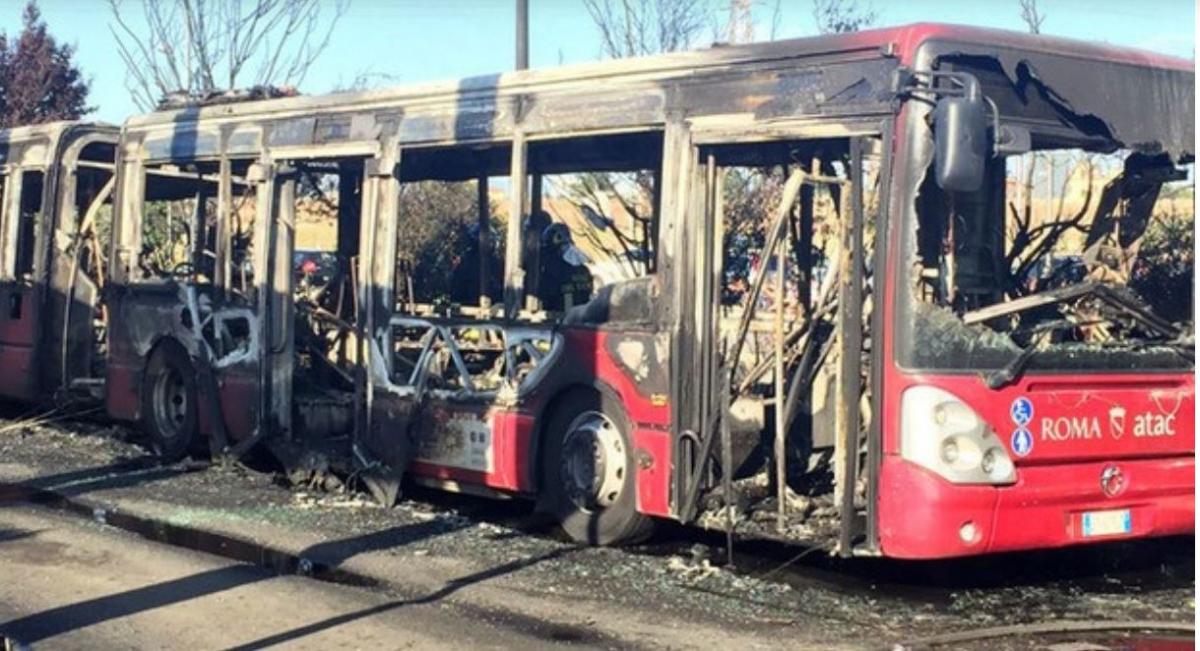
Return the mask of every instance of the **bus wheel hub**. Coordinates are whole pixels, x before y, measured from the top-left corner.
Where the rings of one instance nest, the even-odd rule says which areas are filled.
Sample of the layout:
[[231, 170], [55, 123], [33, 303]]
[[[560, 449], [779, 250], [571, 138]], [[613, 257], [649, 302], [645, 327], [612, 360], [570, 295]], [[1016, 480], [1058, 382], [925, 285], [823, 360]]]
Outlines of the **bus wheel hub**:
[[169, 368], [158, 377], [153, 390], [153, 404], [155, 412], [154, 416], [160, 426], [161, 434], [170, 438], [177, 436], [181, 433], [188, 409], [188, 400], [187, 391], [182, 378], [177, 370], [173, 368]]
[[581, 508], [608, 507], [617, 501], [622, 491], [626, 469], [626, 456], [621, 435], [614, 423], [601, 412], [588, 411], [575, 418], [569, 426], [563, 442], [561, 475], [566, 493], [573, 502]]

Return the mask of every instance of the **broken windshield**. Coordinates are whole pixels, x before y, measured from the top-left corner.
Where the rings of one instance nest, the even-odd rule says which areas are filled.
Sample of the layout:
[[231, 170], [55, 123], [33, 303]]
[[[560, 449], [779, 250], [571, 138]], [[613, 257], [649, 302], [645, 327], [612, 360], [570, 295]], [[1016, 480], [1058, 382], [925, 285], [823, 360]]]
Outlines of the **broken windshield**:
[[908, 283], [913, 345], [900, 346], [905, 366], [945, 369], [999, 369], [1018, 364], [1023, 368], [1140, 370], [1189, 367], [1193, 358], [1194, 181], [1192, 164], [1176, 165], [1165, 155], [1118, 150], [1107, 152], [1057, 146], [991, 161], [982, 190], [972, 193], [944, 192], [927, 175], [916, 196], [917, 233]]

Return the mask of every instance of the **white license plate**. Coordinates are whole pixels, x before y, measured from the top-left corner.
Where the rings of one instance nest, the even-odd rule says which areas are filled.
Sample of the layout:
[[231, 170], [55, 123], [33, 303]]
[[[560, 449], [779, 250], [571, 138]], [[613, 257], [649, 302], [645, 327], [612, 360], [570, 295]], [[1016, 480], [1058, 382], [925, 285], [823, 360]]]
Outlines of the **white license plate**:
[[1131, 513], [1129, 509], [1087, 512], [1082, 514], [1082, 536], [1088, 537], [1127, 534], [1131, 532], [1132, 528]]

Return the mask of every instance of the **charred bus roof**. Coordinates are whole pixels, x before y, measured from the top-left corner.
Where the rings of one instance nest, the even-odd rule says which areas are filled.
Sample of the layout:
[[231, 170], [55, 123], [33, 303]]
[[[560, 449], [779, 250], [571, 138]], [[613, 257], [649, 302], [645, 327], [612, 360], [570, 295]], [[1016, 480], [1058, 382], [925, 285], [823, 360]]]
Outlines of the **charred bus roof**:
[[106, 123], [75, 121], [58, 121], [43, 124], [17, 127], [0, 130], [0, 166], [9, 165], [17, 165], [25, 167], [49, 167], [54, 163], [60, 144], [64, 137], [76, 133], [106, 132], [115, 136], [118, 132], [118, 127]]
[[[718, 128], [767, 128], [775, 121], [833, 119], [848, 124], [874, 121], [894, 111], [893, 73], [899, 66], [936, 66], [938, 58], [952, 56], [994, 58], [1015, 82], [1032, 71], [1051, 88], [1065, 88], [1062, 94], [1076, 111], [1085, 114], [1094, 106], [1112, 107], [1149, 94], [1161, 99], [1157, 104], [1187, 101], [1186, 116], [1167, 140], [1191, 141], [1194, 79], [1191, 62], [1148, 52], [1071, 40], [981, 28], [922, 23], [907, 26], [748, 45], [718, 46], [702, 50], [507, 73], [361, 92], [285, 98], [183, 108], [130, 117], [125, 129], [143, 144], [142, 156], [151, 159], [180, 159], [221, 155], [256, 155], [262, 151], [355, 143], [439, 144], [507, 140], [517, 133], [532, 137], [658, 127], [671, 120], [686, 119]], [[1124, 76], [1097, 88], [1082, 80], [1078, 64], [1112, 63]], [[1129, 108], [1112, 131], [1142, 135], [1131, 124], [1141, 119]]]

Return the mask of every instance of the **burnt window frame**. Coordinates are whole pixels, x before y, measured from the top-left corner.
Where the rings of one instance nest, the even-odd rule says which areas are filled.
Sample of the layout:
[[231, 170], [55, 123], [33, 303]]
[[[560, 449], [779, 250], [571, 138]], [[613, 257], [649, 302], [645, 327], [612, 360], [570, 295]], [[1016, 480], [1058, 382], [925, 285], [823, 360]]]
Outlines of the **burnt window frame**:
[[[15, 180], [8, 185], [10, 191], [16, 186], [9, 207], [9, 216], [10, 221], [6, 227], [6, 235], [10, 240], [6, 249], [11, 252], [12, 258], [5, 263], [7, 278], [19, 281], [30, 281], [36, 276], [39, 265], [38, 251], [44, 228], [47, 191], [50, 176], [46, 167], [20, 167], [14, 173], [10, 172], [9, 177]], [[38, 207], [34, 210], [32, 219], [26, 223], [27, 177], [34, 174], [39, 175]]]
[[[221, 186], [223, 182], [220, 171], [222, 157], [199, 156], [194, 158], [143, 159], [137, 162], [136, 175], [138, 180], [136, 191], [129, 204], [133, 209], [134, 222], [129, 225], [133, 246], [130, 252], [130, 282], [138, 285], [159, 286], [177, 282], [182, 278], [190, 279], [196, 273], [197, 253], [195, 237], [198, 227], [193, 217], [188, 219], [188, 229], [191, 233], [188, 244], [188, 255], [191, 271], [185, 276], [168, 273], [158, 276], [147, 273], [141, 265], [146, 223], [147, 190], [155, 167], [172, 166], [182, 169], [187, 166], [198, 165], [215, 165], [216, 172], [207, 173], [219, 176], [214, 185], [216, 191], [205, 200], [212, 202], [214, 209], [211, 214], [205, 214], [206, 226], [210, 225], [219, 232], [222, 218]], [[210, 278], [208, 284], [216, 285], [214, 279]], [[217, 260], [214, 265], [219, 268], [221, 261]]]
[[[566, 133], [546, 132], [523, 133], [513, 140], [513, 171], [521, 171], [522, 203], [518, 211], [510, 193], [510, 213], [516, 212], [521, 215], [514, 235], [511, 222], [506, 253], [506, 302], [510, 302], [511, 317], [523, 322], [538, 321], [533, 315], [553, 315], [552, 321], [560, 320], [567, 312], [549, 312], [538, 301], [530, 302], [534, 298], [527, 281], [530, 261], [526, 259], [525, 223], [538, 207], [534, 201], [539, 193], [533, 182], [536, 176], [561, 175], [594, 171], [650, 171], [654, 177], [651, 211], [653, 223], [648, 241], [653, 257], [649, 272], [626, 282], [667, 277], [662, 272], [667, 271], [671, 244], [666, 240], [672, 230], [663, 227], [676, 217], [664, 211], [665, 191], [674, 189], [664, 188], [669, 168], [679, 163], [668, 159], [668, 125], [664, 123], [649, 123], [616, 130], [593, 130]], [[547, 174], [547, 169], [554, 169], [553, 163], [539, 171], [545, 160], [538, 160], [536, 149], [578, 141], [607, 139], [644, 138], [653, 142], [653, 149], [648, 156], [658, 164], [628, 170], [587, 168], [587, 159], [574, 166], [566, 164], [559, 170]], [[596, 297], [602, 285], [594, 285], [591, 298]], [[509, 176], [512, 187], [518, 186], [515, 176]], [[516, 290], [515, 294], [508, 295], [509, 288]], [[570, 171], [574, 167], [582, 167], [577, 171]]]
[[[933, 171], [932, 134], [921, 115], [910, 114], [903, 137], [907, 139], [907, 157], [896, 162], [906, 167], [906, 187], [896, 186], [898, 247], [889, 273], [895, 274], [890, 304], [894, 305], [889, 321], [894, 334], [891, 357], [896, 368], [906, 373], [933, 373], [941, 375], [977, 375], [1002, 368], [1021, 353], [1022, 348], [1005, 333], [994, 330], [984, 324], [966, 325], [951, 307], [924, 301], [916, 294], [917, 270], [921, 267], [921, 192]], [[1165, 346], [1149, 346], [1145, 350], [1123, 349], [1115, 345], [1111, 350], [1088, 349], [1088, 354], [1079, 354], [1087, 344], [1068, 345], [1044, 350], [1030, 359], [1025, 372], [1030, 375], [1143, 373], [1158, 374], [1189, 372], [1196, 366]], [[1121, 147], [1041, 121], [1006, 119], [1005, 123], [1029, 128], [1033, 144], [1031, 151], [1079, 150], [1094, 153], [1112, 153]], [[938, 340], [939, 332], [949, 338], [958, 337], [960, 346], [940, 356], [938, 362], [926, 361], [920, 352], [929, 350]], [[1000, 192], [1004, 203], [1004, 228], [1011, 217], [1007, 208], [1006, 176], [1001, 174]], [[1005, 168], [1008, 159], [1020, 154], [1007, 154], [999, 158], [1001, 170]], [[922, 330], [918, 318], [924, 318], [926, 326], [936, 330]]]
[[15, 200], [12, 178], [19, 172], [19, 167], [0, 165], [0, 280], [10, 280], [14, 277], [10, 270], [10, 263], [7, 244], [10, 240], [8, 233], [10, 220], [9, 216], [13, 211], [10, 206]]
[[[512, 138], [497, 138], [492, 140], [419, 143], [402, 143], [393, 178], [395, 184], [392, 208], [380, 217], [392, 221], [391, 243], [376, 242], [379, 252], [391, 251], [391, 294], [390, 313], [414, 318], [431, 317], [440, 304], [436, 299], [431, 301], [412, 300], [404, 280], [408, 270], [403, 265], [399, 246], [405, 220], [403, 195], [406, 185], [425, 183], [474, 183], [476, 217], [481, 213], [479, 201], [481, 189], [491, 191], [491, 180], [502, 179], [508, 183], [510, 190], [506, 200], [511, 199], [511, 189], [515, 185], [512, 174], [512, 163], [518, 143]], [[506, 221], [505, 227], [476, 232], [477, 257], [484, 258], [483, 237], [488, 248], [499, 249], [499, 268], [490, 270], [486, 281], [487, 291], [470, 294], [470, 301], [455, 301], [451, 286], [449, 306], [456, 306], [464, 314], [473, 313], [494, 315], [503, 304], [508, 249]], [[489, 202], [488, 219], [493, 220], [498, 213], [510, 212], [505, 206], [494, 212]], [[477, 269], [483, 266], [480, 260], [476, 260]], [[479, 300], [485, 296], [489, 299], [486, 303]], [[481, 188], [478, 181], [487, 179]]]

